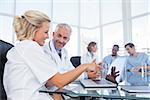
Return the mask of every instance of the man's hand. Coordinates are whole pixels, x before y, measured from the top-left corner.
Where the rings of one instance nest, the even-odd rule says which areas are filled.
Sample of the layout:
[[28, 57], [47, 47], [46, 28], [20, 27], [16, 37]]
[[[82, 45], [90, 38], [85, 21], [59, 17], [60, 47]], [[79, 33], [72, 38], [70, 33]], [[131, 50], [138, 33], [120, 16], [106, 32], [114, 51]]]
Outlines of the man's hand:
[[100, 73], [99, 73], [96, 71], [87, 71], [88, 78], [93, 80], [100, 77]]
[[116, 67], [112, 67], [111, 72], [111, 74], [109, 74], [106, 76], [106, 80], [108, 80], [112, 82], [117, 84], [116, 77], [119, 76], [119, 71], [116, 72]]
[[88, 69], [87, 67], [87, 71], [90, 71], [88, 70], [93, 71], [97, 69], [100, 68], [100, 65], [96, 64], [96, 59], [94, 59], [90, 64], [92, 65], [89, 65]]
[[96, 59], [94, 59], [91, 64], [91, 66], [89, 66], [89, 67], [86, 72], [87, 72], [88, 78], [93, 80], [100, 77], [101, 73], [100, 75], [100, 70], [102, 69], [102, 65], [100, 64], [96, 64]]
[[144, 67], [142, 66], [136, 66], [138, 67], [134, 67], [129, 70], [132, 72], [141, 72], [141, 69]]

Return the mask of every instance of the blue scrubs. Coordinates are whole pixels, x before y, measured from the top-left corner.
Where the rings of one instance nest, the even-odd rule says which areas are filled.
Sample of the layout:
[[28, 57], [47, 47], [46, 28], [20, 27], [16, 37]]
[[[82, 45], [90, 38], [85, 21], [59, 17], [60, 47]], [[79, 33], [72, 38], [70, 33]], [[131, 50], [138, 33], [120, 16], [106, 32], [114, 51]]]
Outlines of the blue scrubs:
[[[131, 55], [127, 58], [127, 64], [126, 68], [129, 69], [133, 68], [134, 67], [148, 65], [150, 65], [150, 62], [148, 58], [148, 55], [144, 53], [138, 53], [138, 55], [136, 57]], [[127, 71], [127, 82], [130, 83], [130, 84], [135, 86], [136, 85], [148, 85], [149, 83], [145, 78], [144, 76], [143, 78], [141, 74], [139, 74], [132, 72]]]

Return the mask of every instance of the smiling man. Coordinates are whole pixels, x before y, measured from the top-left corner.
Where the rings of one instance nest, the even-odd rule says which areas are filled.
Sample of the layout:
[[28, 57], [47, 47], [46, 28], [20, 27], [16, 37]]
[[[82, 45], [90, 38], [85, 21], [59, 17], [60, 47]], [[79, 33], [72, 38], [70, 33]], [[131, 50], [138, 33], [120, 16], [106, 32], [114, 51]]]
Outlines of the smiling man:
[[[55, 62], [60, 73], [62, 73], [66, 72], [75, 68], [70, 61], [70, 57], [69, 59], [67, 51], [64, 47], [68, 42], [70, 39], [71, 34], [72, 30], [70, 26], [69, 25], [64, 23], [61, 23], [57, 25], [55, 30], [52, 35], [53, 37], [51, 41], [50, 41], [44, 46], [44, 50], [49, 57], [49, 58]], [[84, 78], [90, 78], [92, 79], [98, 76], [96, 73], [90, 72], [92, 73], [85, 73], [87, 72], [83, 73], [84, 74], [80, 75], [79, 79]]]

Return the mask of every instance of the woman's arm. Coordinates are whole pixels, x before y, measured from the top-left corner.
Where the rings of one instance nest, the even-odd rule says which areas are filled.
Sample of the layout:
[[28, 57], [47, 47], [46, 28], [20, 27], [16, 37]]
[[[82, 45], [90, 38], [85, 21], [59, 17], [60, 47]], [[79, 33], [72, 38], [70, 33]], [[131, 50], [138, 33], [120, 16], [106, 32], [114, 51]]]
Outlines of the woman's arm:
[[94, 62], [90, 64], [84, 64], [80, 65], [76, 68], [72, 70], [62, 74], [58, 73], [54, 75], [54, 76], [49, 79], [46, 85], [47, 87], [52, 85], [52, 84], [58, 87], [59, 88], [61, 88], [66, 85], [73, 81], [83, 73], [87, 68], [91, 67], [91, 66], [95, 68], [99, 67], [99, 65], [98, 65]]

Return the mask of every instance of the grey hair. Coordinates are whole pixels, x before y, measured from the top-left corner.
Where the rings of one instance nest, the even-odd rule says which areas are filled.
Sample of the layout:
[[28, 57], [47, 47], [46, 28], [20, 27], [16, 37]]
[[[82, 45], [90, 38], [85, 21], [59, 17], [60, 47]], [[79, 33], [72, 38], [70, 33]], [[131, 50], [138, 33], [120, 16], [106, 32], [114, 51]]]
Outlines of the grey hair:
[[57, 32], [59, 28], [63, 28], [67, 29], [71, 36], [71, 34], [72, 30], [70, 26], [68, 24], [64, 23], [61, 23], [57, 25], [55, 31], [56, 32]]

